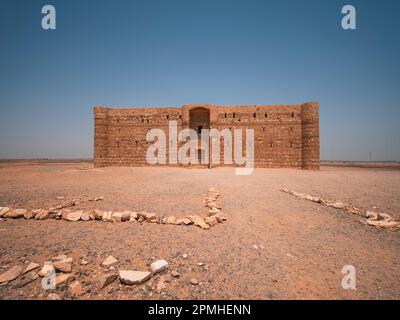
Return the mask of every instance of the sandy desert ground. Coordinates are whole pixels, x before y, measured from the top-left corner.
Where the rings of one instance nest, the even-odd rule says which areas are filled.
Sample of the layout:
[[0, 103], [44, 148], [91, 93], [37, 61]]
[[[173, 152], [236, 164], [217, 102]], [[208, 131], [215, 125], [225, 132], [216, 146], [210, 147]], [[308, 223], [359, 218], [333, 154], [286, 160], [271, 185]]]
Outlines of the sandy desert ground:
[[[66, 201], [78, 199], [77, 209], [132, 210], [143, 210], [180, 217], [190, 214], [202, 214], [206, 212], [203, 201], [209, 187], [215, 187], [220, 193], [219, 201], [229, 220], [206, 230], [191, 226], [180, 226], [149, 223], [111, 223], [98, 221], [76, 222], [49, 219], [44, 221], [7, 219], [0, 220], [0, 274], [16, 265], [24, 267], [31, 261], [41, 264], [59, 254], [65, 254], [74, 258], [73, 273], [82, 286], [82, 293], [77, 296], [72, 295], [67, 283], [54, 290], [43, 290], [40, 278], [24, 286], [19, 286], [21, 279], [1, 284], [0, 299], [46, 299], [49, 293], [56, 293], [63, 299], [343, 299], [400, 299], [400, 232], [379, 229], [361, 224], [357, 216], [294, 197], [278, 190], [285, 187], [298, 192], [344, 201], [364, 210], [373, 209], [388, 213], [398, 219], [400, 211], [400, 170], [322, 166], [320, 171], [307, 171], [292, 169], [256, 169], [252, 176], [235, 176], [232, 168], [195, 169], [149, 167], [143, 168], [93, 168], [92, 164], [83, 162], [61, 163], [43, 163], [11, 162], [0, 164], [0, 205], [15, 208], [48, 208]], [[144, 284], [129, 286], [116, 281], [103, 289], [99, 288], [99, 278], [122, 269], [147, 270], [150, 263], [158, 259], [165, 259], [169, 264], [168, 270], [154, 276]], [[344, 290], [341, 285], [343, 275], [341, 271], [344, 265], [355, 265], [357, 290]], [[110, 270], [99, 265], [110, 254], [120, 261]], [[87, 201], [95, 197], [105, 197], [100, 201]], [[87, 265], [79, 264], [80, 259], [87, 260]], [[198, 280], [198, 284], [189, 283], [194, 278]]]

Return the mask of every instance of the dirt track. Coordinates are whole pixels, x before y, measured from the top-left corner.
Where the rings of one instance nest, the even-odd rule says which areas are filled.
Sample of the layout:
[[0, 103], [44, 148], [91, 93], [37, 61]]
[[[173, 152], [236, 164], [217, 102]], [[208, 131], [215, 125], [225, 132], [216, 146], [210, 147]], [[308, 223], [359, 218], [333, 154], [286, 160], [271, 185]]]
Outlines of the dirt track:
[[[206, 231], [196, 227], [149, 224], [86, 222], [6, 220], [0, 222], [0, 266], [4, 271], [15, 265], [24, 266], [27, 259], [41, 264], [57, 254], [67, 253], [77, 260], [82, 257], [90, 263], [86, 266], [74, 265], [76, 277], [87, 291], [79, 298], [132, 299], [341, 299], [400, 299], [400, 233], [377, 229], [360, 224], [357, 217], [282, 193], [278, 189], [285, 187], [301, 192], [347, 202], [362, 209], [376, 208], [399, 219], [400, 205], [400, 170], [322, 167], [320, 171], [306, 171], [291, 169], [256, 169], [252, 176], [235, 176], [233, 169], [127, 168], [112, 168], [92, 169], [91, 164], [83, 163], [31, 164], [0, 164], [0, 206], [28, 208], [46, 208], [62, 202], [55, 197], [64, 196], [66, 200], [80, 199], [81, 203], [76, 207], [112, 210], [144, 210], [180, 217], [190, 214], [206, 214], [203, 200], [209, 187], [216, 187], [221, 192], [220, 203], [229, 220]], [[160, 276], [155, 276], [143, 285], [128, 287], [117, 281], [102, 290], [98, 290], [98, 277], [107, 272], [99, 264], [109, 253], [121, 261], [116, 269], [146, 270], [155, 259], [165, 259], [171, 264], [165, 278], [169, 281], [160, 295], [155, 289]], [[39, 279], [17, 290], [12, 283], [0, 286], [0, 298], [45, 298], [47, 293], [41, 288]], [[344, 265], [355, 265], [357, 274], [357, 290], [343, 290], [341, 286], [342, 275], [341, 270]], [[56, 291], [64, 298], [70, 298], [67, 287], [62, 287]], [[201, 282], [197, 287], [188, 283], [193, 276]], [[104, 195], [104, 201], [92, 202], [86, 200]], [[169, 277], [172, 270], [180, 272], [180, 278]], [[185, 253], [189, 255], [186, 260], [180, 256]]]

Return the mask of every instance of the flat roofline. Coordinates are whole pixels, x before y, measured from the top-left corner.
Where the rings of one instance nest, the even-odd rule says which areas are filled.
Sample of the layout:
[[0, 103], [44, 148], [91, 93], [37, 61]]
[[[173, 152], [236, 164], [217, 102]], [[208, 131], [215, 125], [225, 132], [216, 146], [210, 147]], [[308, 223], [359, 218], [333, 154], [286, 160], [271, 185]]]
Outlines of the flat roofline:
[[175, 106], [148, 107], [113, 107], [101, 105], [95, 105], [94, 108], [101, 108], [113, 110], [122, 110], [133, 109], [138, 110], [159, 109], [181, 109], [185, 107], [191, 107], [189, 108], [198, 107], [202, 107], [225, 108], [233, 108], [266, 107], [276, 108], [289, 107], [299, 107], [305, 104], [311, 103], [314, 104], [319, 104], [316, 102], [304, 102], [306, 103], [298, 104], [284, 104], [262, 105], [224, 105], [202, 104], [186, 104], [179, 107]]

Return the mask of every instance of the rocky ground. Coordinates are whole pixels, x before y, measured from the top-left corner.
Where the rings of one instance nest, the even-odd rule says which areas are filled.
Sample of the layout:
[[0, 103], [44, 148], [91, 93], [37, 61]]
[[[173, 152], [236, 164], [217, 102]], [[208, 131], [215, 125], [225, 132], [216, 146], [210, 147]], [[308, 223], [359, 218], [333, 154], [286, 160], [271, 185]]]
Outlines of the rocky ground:
[[[252, 176], [236, 176], [231, 168], [203, 169], [160, 168], [108, 168], [94, 169], [90, 163], [37, 163], [12, 162], [0, 164], [0, 207], [31, 209], [49, 209], [75, 203], [66, 214], [45, 220], [0, 218], [0, 298], [6, 299], [309, 299], [400, 299], [400, 232], [360, 223], [360, 217], [337, 208], [323, 205], [280, 191], [286, 189], [314, 197], [339, 201], [357, 208], [362, 212], [383, 212], [399, 220], [400, 204], [400, 170], [369, 168], [343, 168], [323, 166], [320, 171], [307, 171], [291, 169], [256, 169]], [[161, 220], [150, 222], [139, 217], [133, 222], [105, 222], [101, 220], [69, 221], [64, 219], [72, 212], [92, 212], [94, 208], [106, 212], [149, 212], [161, 217], [173, 216], [177, 219], [194, 216], [208, 217], [210, 209], [206, 207], [205, 199], [211, 186], [219, 191], [218, 205], [228, 220], [206, 229], [192, 224], [161, 224]], [[356, 290], [344, 290], [341, 285], [344, 275], [341, 271], [344, 265], [353, 265], [356, 269]], [[43, 279], [55, 280], [56, 286], [42, 286]], [[24, 273], [28, 266], [33, 270]]]

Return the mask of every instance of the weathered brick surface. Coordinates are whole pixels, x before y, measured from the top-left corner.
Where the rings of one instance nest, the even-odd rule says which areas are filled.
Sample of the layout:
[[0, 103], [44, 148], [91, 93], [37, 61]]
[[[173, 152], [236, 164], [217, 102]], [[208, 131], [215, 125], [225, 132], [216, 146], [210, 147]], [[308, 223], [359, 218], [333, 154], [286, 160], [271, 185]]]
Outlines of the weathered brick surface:
[[[254, 149], [255, 167], [291, 167], [309, 169], [318, 169], [320, 158], [319, 135], [319, 103], [312, 102], [299, 105], [247, 106], [185, 105], [181, 107], [167, 108], [140, 108], [120, 109], [94, 106], [95, 129], [94, 140], [94, 162], [96, 167], [109, 166], [141, 166], [148, 165], [146, 158], [146, 151], [151, 142], [146, 142], [146, 135], [149, 129], [158, 128], [164, 130], [168, 139], [169, 120], [176, 120], [178, 132], [185, 128], [191, 128], [197, 131], [201, 129], [243, 129], [243, 156], [245, 152], [245, 128], [254, 129]], [[231, 166], [237, 164], [225, 164], [223, 155], [224, 149], [224, 142], [221, 138], [220, 148], [221, 156], [221, 166], [227, 165]], [[167, 146], [167, 164], [169, 157], [169, 150]]]

